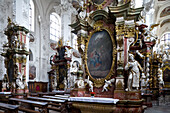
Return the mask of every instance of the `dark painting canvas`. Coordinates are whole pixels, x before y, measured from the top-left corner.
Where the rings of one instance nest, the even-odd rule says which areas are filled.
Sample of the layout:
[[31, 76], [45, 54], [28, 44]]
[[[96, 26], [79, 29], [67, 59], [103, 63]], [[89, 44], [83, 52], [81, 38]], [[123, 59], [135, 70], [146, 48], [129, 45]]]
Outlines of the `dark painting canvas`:
[[29, 69], [29, 78], [30, 80], [34, 80], [35, 77], [36, 79], [36, 67], [34, 66], [30, 66]]
[[170, 71], [167, 67], [163, 72], [163, 78], [164, 82], [170, 82]]
[[108, 32], [104, 30], [103, 31], [95, 32], [90, 39], [88, 44], [87, 57], [88, 57], [87, 62], [88, 68], [90, 73], [93, 78], [104, 78], [109, 74], [112, 64], [112, 53], [113, 49], [112, 51], [113, 46], [112, 45], [112, 41], [110, 36]]
[[104, 0], [91, 0], [94, 2], [92, 3], [100, 4], [104, 2]]

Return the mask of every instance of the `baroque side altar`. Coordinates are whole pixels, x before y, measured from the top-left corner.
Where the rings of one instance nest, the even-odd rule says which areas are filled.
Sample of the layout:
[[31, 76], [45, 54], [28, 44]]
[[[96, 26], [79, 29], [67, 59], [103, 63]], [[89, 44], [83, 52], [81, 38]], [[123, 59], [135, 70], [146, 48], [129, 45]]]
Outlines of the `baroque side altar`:
[[[146, 41], [144, 34], [144, 28], [147, 27], [143, 24], [140, 25], [136, 23], [142, 18], [140, 14], [143, 9], [143, 7], [135, 9], [131, 5], [131, 1], [129, 0], [124, 1], [122, 0], [118, 1], [114, 0], [101, 0], [97, 1], [93, 0], [87, 0], [81, 8], [76, 7], [76, 2], [73, 6], [79, 11], [77, 17], [77, 21], [69, 26], [72, 26], [73, 31], [78, 37], [78, 49], [82, 56], [82, 65], [78, 72], [78, 78], [75, 85], [76, 86], [71, 92], [71, 99], [69, 100], [73, 102], [73, 108], [79, 109], [83, 112], [87, 112], [87, 108], [89, 112], [96, 111], [97, 109], [104, 110], [106, 112], [116, 112], [127, 113], [131, 111], [140, 113], [144, 111], [142, 106], [141, 91], [148, 86], [146, 86], [149, 76], [146, 76], [147, 73], [145, 72], [146, 68], [143, 63], [146, 61], [145, 56], [149, 53], [146, 53], [147, 46], [147, 42], [154, 44], [153, 40]], [[103, 103], [97, 102], [93, 102], [96, 100], [101, 99], [105, 100], [110, 98], [110, 100], [119, 99], [114, 103], [109, 103], [108, 106], [102, 107]], [[86, 102], [92, 104], [97, 107], [92, 107], [90, 108], [86, 105]], [[93, 101], [89, 101], [91, 97], [92, 93], [95, 95]], [[143, 59], [144, 62], [137, 61], [140, 59]], [[105, 110], [107, 107], [112, 111]], [[84, 73], [80, 74], [81, 70]], [[140, 81], [144, 80], [142, 81], [142, 86]]]
[[13, 93], [25, 93], [27, 92], [26, 77], [26, 69], [27, 55], [29, 55], [29, 52], [26, 43], [28, 39], [27, 34], [29, 31], [24, 27], [17, 25], [10, 20], [10, 18], [8, 18], [8, 24], [6, 29], [5, 30], [5, 35], [7, 35], [7, 38], [8, 42], [3, 45], [3, 49], [4, 51], [1, 55], [5, 58], [5, 62], [6, 74], [4, 75], [3, 84], [3, 91], [10, 91]]

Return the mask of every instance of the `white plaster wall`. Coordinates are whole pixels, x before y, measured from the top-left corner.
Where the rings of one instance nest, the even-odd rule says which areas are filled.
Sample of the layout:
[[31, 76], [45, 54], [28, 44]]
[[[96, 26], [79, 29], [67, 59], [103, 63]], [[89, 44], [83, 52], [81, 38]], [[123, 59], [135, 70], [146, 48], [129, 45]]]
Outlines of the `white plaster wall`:
[[16, 23], [27, 28], [29, 27], [29, 0], [16, 0]]
[[[75, 11], [70, 3], [70, 1], [64, 1], [64, 4], [60, 4], [60, 0], [33, 0], [35, 7], [35, 19], [34, 17], [35, 26], [34, 30], [32, 33], [35, 37], [34, 42], [29, 42], [29, 40], [27, 40], [28, 45], [33, 54], [33, 61], [30, 61], [29, 64], [27, 63], [27, 79], [25, 80], [29, 81], [29, 67], [28, 65], [34, 65], [36, 68], [36, 76], [35, 81], [41, 81], [48, 82], [48, 77], [47, 72], [50, 71], [51, 66], [49, 62], [50, 56], [56, 52], [50, 48], [50, 43], [51, 41], [49, 35], [50, 37], [50, 13], [54, 11], [60, 15], [61, 16], [62, 26], [61, 25], [62, 31], [62, 36], [65, 42], [68, 41], [67, 44], [72, 46], [71, 43], [71, 27], [69, 27], [69, 24], [71, 24], [72, 17], [72, 13], [75, 13]], [[3, 31], [7, 25], [7, 19], [8, 15], [12, 20], [18, 24], [27, 28], [29, 27], [29, 1], [31, 0], [0, 0], [0, 38], [1, 36], [0, 45], [0, 51], [2, 51], [2, 46], [6, 40], [6, 38], [3, 32]], [[4, 75], [5, 71], [4, 61], [3, 57], [0, 56], [0, 75]], [[59, 6], [60, 10], [54, 10], [54, 6]], [[0, 80], [4, 77], [0, 76]]]
[[[14, 5], [15, 13], [15, 20], [14, 22], [21, 26], [23, 26], [28, 29], [29, 29], [29, 6], [30, 0], [16, 0]], [[29, 80], [29, 56], [27, 56], [26, 71], [26, 82], [30, 81]], [[27, 49], [29, 52], [29, 41], [28, 36], [27, 34], [26, 43]]]
[[160, 39], [162, 35], [167, 32], [170, 32], [170, 23], [168, 23], [164, 24], [161, 28], [159, 28], [157, 33]]
[[67, 12], [63, 12], [62, 17], [62, 35], [64, 39], [64, 43], [66, 44], [66, 41], [70, 47], [71, 45], [71, 27], [68, 25], [71, 24], [71, 12], [69, 15], [68, 10]]
[[[12, 16], [13, 10], [13, 2], [10, 0], [0, 0], [0, 52], [1, 54], [3, 50], [2, 49], [3, 44], [8, 41], [7, 40], [5, 33], [4, 35], [4, 30], [7, 26], [7, 19], [9, 16], [12, 20], [13, 18], [13, 14]], [[4, 59], [0, 54], [0, 80], [2, 80], [4, 75], [6, 72], [5, 66], [4, 63]]]
[[[49, 30], [50, 24], [50, 13], [54, 12], [54, 6], [59, 6], [60, 5], [60, 1], [52, 0], [34, 0], [35, 8], [35, 30], [33, 33], [35, 36], [35, 40], [34, 42], [30, 42], [30, 48], [33, 54], [33, 61], [29, 63], [31, 64], [29, 65], [34, 65], [36, 68], [36, 76], [37, 76], [35, 80], [38, 81], [48, 82], [48, 77], [47, 72], [50, 71], [51, 66], [49, 62], [50, 56], [56, 52], [50, 48], [50, 45], [51, 41], [49, 35], [50, 37], [50, 28]], [[65, 11], [62, 10], [62, 7], [60, 7], [60, 10], [56, 11], [57, 14], [61, 16], [62, 24], [61, 28], [63, 28], [62, 31], [62, 36], [64, 40], [71, 40], [71, 28], [67, 25], [71, 24], [71, 14], [70, 9]], [[40, 20], [42, 21], [39, 21], [38, 17], [42, 18]]]
[[34, 9], [35, 7], [34, 12], [35, 10], [34, 14], [35, 12], [34, 17], [35, 15], [34, 20], [35, 25], [34, 27], [34, 31], [32, 33], [35, 37], [34, 42], [30, 42], [29, 45], [30, 45], [29, 47], [31, 48], [28, 48], [32, 51], [33, 57], [33, 61], [31, 61], [30, 60], [29, 65], [32, 66], [34, 65], [36, 68], [36, 76], [35, 81], [39, 81], [39, 75], [38, 77], [39, 73], [39, 55], [41, 51], [38, 50], [40, 50], [40, 46], [39, 46], [41, 42], [41, 41], [39, 37], [41, 37], [40, 30], [40, 23], [37, 17], [40, 15], [39, 9], [39, 5], [37, 4], [41, 4], [36, 2], [40, 0], [33, 0], [34, 4]]

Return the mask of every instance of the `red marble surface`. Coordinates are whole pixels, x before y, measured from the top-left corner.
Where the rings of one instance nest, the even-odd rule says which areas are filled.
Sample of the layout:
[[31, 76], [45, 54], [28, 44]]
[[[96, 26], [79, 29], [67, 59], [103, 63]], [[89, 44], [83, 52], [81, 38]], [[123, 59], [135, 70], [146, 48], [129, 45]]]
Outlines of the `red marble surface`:
[[115, 100], [116, 99], [125, 100], [126, 98], [126, 92], [121, 90], [115, 90], [114, 95]]
[[76, 88], [70, 92], [71, 97], [84, 97], [85, 95], [85, 90], [84, 89], [80, 89]]
[[116, 113], [142, 113], [143, 112], [142, 107], [116, 107], [115, 111], [113, 112]]
[[126, 99], [129, 100], [140, 100], [141, 98], [141, 92], [139, 91], [129, 91], [131, 92], [127, 92], [126, 95]]

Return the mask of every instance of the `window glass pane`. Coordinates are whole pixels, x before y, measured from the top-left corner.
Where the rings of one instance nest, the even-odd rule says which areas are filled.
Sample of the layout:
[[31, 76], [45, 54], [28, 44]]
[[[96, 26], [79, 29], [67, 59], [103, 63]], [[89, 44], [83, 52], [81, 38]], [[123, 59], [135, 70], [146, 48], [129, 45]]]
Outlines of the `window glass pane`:
[[32, 0], [30, 0], [29, 9], [29, 29], [30, 31], [34, 31], [34, 4]]
[[60, 21], [61, 23], [60, 19], [59, 15], [58, 15], [55, 13], [51, 13], [50, 18], [50, 39], [57, 41], [58, 41], [58, 40], [60, 37], [61, 32], [60, 25], [61, 24]]

